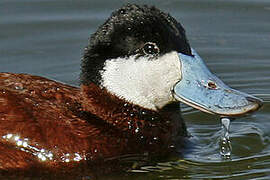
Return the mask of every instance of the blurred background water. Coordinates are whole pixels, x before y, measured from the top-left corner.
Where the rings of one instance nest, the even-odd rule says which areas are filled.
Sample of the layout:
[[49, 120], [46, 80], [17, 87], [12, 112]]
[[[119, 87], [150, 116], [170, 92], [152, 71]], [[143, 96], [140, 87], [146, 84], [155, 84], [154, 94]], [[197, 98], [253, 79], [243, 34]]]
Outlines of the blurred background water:
[[183, 115], [187, 124], [188, 130], [192, 136], [189, 141], [191, 147], [181, 158], [153, 164], [141, 168], [140, 171], [106, 175], [100, 179], [213, 179], [270, 179], [270, 35], [270, 1], [266, 0], [206, 0], [202, 1], [188, 0], [172, 0], [168, 1], [158, 0], [125, 1], [87, 0], [0, 0], [0, 72], [12, 72], [33, 74], [47, 77], [75, 85], [79, 85], [80, 61], [84, 48], [87, 44], [88, 37], [105, 21], [112, 11], [129, 2], [153, 5], [169, 13], [184, 25], [190, 43], [204, 59], [211, 70], [232, 87], [248, 93], [255, 94], [266, 101], [262, 110], [252, 115], [235, 120], [231, 124], [230, 135], [233, 149], [231, 160], [223, 160], [219, 153], [219, 140], [221, 133], [221, 125], [218, 117], [205, 114], [182, 104]]

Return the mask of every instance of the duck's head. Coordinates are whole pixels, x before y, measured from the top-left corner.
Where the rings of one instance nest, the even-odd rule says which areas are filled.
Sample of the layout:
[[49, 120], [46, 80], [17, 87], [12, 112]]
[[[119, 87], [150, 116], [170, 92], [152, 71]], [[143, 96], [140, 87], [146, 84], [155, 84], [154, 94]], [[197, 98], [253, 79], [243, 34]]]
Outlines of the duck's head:
[[226, 116], [234, 116], [257, 110], [261, 105], [261, 100], [250, 95], [234, 90], [227, 86], [219, 79], [209, 71], [203, 61], [195, 51], [190, 46], [185, 34], [185, 31], [181, 24], [168, 14], [162, 12], [154, 7], [131, 5], [127, 5], [112, 13], [111, 17], [93, 34], [85, 51], [82, 63], [81, 83], [84, 85], [94, 83], [105, 89], [112, 94], [130, 103], [152, 110], [157, 111], [168, 104], [176, 101], [180, 101], [200, 110], [210, 113]]

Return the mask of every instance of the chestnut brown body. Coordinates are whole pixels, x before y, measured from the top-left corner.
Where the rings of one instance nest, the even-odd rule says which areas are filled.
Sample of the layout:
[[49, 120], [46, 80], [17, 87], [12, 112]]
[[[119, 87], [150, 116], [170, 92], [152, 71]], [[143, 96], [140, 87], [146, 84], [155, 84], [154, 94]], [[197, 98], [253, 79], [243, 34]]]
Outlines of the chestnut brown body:
[[[184, 125], [180, 120], [180, 112], [165, 107], [158, 112], [145, 109], [131, 104], [112, 95], [105, 90], [92, 83], [88, 85], [82, 85], [80, 88], [67, 85], [41, 77], [21, 74], [0, 73], [0, 165], [0, 169], [6, 171], [24, 171], [31, 170], [31, 168], [57, 172], [58, 171], [69, 171], [77, 167], [83, 167], [91, 170], [95, 163], [100, 165], [111, 160], [116, 160], [122, 156], [130, 155], [143, 154], [153, 155], [158, 153], [159, 155], [169, 153], [173, 148], [174, 139], [180, 134], [185, 135]], [[177, 132], [182, 129], [183, 131]]]

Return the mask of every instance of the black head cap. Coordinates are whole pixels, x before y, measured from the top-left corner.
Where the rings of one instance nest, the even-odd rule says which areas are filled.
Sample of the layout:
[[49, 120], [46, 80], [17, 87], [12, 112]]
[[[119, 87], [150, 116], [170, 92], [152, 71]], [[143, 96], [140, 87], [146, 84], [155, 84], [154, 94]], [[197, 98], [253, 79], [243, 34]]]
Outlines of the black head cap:
[[158, 54], [159, 56], [171, 51], [176, 51], [184, 54], [191, 55], [191, 49], [185, 34], [184, 28], [174, 18], [154, 7], [140, 6], [132, 4], [128, 4], [112, 13], [111, 17], [102, 25], [98, 28], [97, 32], [92, 35], [90, 39], [89, 44], [85, 49], [84, 55], [81, 66], [82, 73], [81, 74], [81, 84], [88, 84], [91, 82], [99, 84], [100, 78], [99, 70], [102, 70], [105, 60], [120, 57], [126, 57], [132, 55], [139, 54], [144, 55], [142, 50], [140, 51], [146, 43], [155, 43], [159, 49]]

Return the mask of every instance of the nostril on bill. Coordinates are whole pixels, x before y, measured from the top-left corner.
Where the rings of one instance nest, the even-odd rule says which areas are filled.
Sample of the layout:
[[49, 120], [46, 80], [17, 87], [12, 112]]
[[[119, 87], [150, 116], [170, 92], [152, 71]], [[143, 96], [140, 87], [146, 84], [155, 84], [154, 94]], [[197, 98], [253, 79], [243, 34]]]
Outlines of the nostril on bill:
[[213, 89], [217, 89], [217, 86], [215, 82], [209, 81], [207, 85], [209, 87], [207, 88]]

